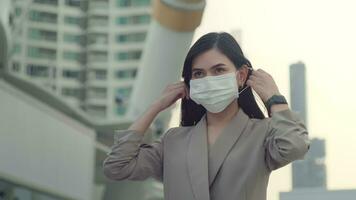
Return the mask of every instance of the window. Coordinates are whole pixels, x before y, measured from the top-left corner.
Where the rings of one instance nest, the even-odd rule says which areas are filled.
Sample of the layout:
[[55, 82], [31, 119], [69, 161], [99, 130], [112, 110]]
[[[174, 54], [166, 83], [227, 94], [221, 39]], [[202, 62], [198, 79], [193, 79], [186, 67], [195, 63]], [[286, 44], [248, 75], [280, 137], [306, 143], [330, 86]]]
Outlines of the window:
[[95, 79], [98, 80], [105, 80], [107, 77], [107, 71], [105, 70], [94, 70]]
[[82, 54], [78, 52], [66, 51], [64, 51], [63, 54], [63, 58], [67, 60], [70, 60], [80, 62], [82, 61]]
[[14, 44], [13, 49], [13, 53], [16, 54], [21, 54], [21, 45], [17, 43], [18, 44]]
[[20, 7], [16, 7], [15, 10], [15, 14], [16, 16], [20, 16], [22, 13], [22, 9]]
[[108, 26], [108, 17], [106, 16], [93, 16], [89, 18], [89, 26], [99, 26], [101, 27], [106, 26], [104, 27]]
[[81, 74], [80, 70], [74, 70], [68, 69], [64, 69], [62, 72], [63, 77], [70, 79], [75, 79], [79, 80], [81, 76]]
[[80, 7], [81, 5], [81, 0], [65, 0], [65, 4], [69, 6], [76, 7]]
[[44, 4], [56, 6], [58, 5], [58, 0], [33, 0], [34, 3]]
[[30, 28], [28, 32], [28, 37], [31, 39], [39, 40], [56, 41], [57, 39], [57, 33], [53, 31], [49, 31], [43, 30], [38, 29]]
[[144, 42], [146, 38], [146, 32], [140, 32], [138, 33], [122, 34], [117, 35], [116, 40], [118, 43], [135, 42]]
[[115, 78], [122, 79], [131, 79], [135, 78], [137, 73], [137, 69], [127, 69], [125, 70], [120, 70], [116, 71], [115, 76], [117, 77]]
[[150, 20], [150, 15], [148, 14], [143, 14], [145, 15], [141, 15], [125, 16], [117, 17], [116, 19], [116, 23], [119, 25], [130, 25], [145, 24], [149, 24]]
[[57, 14], [50, 13], [46, 12], [36, 11], [33, 10], [29, 12], [29, 17], [31, 21], [43, 22], [52, 23], [57, 23]]
[[100, 98], [102, 99], [107, 97], [107, 89], [105, 88], [93, 87], [89, 89], [89, 96], [93, 98]]
[[89, 105], [87, 111], [89, 115], [92, 115], [98, 117], [105, 117], [106, 115], [106, 106], [100, 105]]
[[85, 23], [85, 20], [83, 18], [79, 17], [70, 16], [66, 16], [64, 17], [64, 21], [66, 24], [82, 27], [84, 27]]
[[120, 7], [132, 7], [149, 6], [150, 4], [150, 0], [117, 0], [117, 6]]
[[21, 66], [19, 62], [13, 62], [12, 65], [12, 70], [16, 72], [19, 72], [21, 70]]
[[119, 52], [117, 55], [117, 60], [121, 61], [132, 60], [136, 60], [140, 59], [141, 55], [141, 50], [132, 50], [134, 51], [123, 52]]
[[27, 74], [34, 77], [48, 77], [49, 75], [49, 67], [47, 66], [41, 65], [37, 65], [29, 64], [28, 66], [27, 64], [26, 70]]
[[108, 44], [108, 35], [104, 33], [90, 33], [88, 36], [88, 44]]
[[116, 107], [116, 111], [117, 115], [124, 115], [126, 113], [128, 105], [128, 101], [132, 91], [132, 87], [131, 86], [129, 87], [124, 87], [116, 89], [115, 96], [115, 101], [117, 102]]
[[56, 50], [44, 48], [33, 47], [29, 46], [31, 47], [28, 47], [28, 53], [27, 51], [28, 56], [34, 58], [51, 59], [51, 60], [56, 59]]
[[69, 88], [63, 87], [61, 91], [62, 95], [64, 96], [71, 97], [79, 99], [81, 98], [82, 90], [79, 88]]
[[88, 56], [88, 61], [91, 62], [106, 62], [108, 59], [108, 53], [105, 51], [91, 51]]
[[76, 35], [72, 34], [64, 33], [63, 37], [64, 41], [69, 43], [84, 44], [84, 37], [81, 35]]
[[109, 1], [108, 3], [109, 0], [92, 0], [89, 2], [89, 6], [92, 8], [98, 9], [96, 8], [103, 9], [108, 9], [109, 5]]

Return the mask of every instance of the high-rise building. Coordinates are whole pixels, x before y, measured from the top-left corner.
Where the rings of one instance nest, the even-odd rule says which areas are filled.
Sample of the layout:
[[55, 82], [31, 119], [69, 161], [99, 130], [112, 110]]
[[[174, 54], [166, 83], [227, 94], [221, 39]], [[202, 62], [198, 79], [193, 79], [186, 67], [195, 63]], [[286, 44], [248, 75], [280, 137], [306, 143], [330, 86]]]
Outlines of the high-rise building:
[[307, 124], [307, 118], [306, 89], [306, 75], [305, 64], [300, 61], [296, 63], [291, 65], [290, 66], [290, 103], [292, 110], [298, 113], [303, 119], [306, 124]]
[[[304, 158], [304, 160], [299, 160], [292, 163], [292, 183], [293, 189], [312, 188], [326, 188], [326, 176], [325, 153], [325, 140], [319, 139], [312, 139], [311, 142], [310, 149]], [[297, 112], [303, 119], [307, 123], [306, 83], [305, 64], [300, 61], [290, 66], [290, 95], [291, 109]]]
[[[164, 86], [168, 81], [177, 80], [183, 58], [192, 40], [196, 27], [200, 24], [205, 4], [204, 0], [162, 0], [156, 2], [148, 38], [145, 42], [150, 16], [150, 2], [145, 0], [65, 0], [2, 0], [0, 4], [1, 15], [0, 20], [0, 91], [3, 110], [12, 110], [10, 114], [1, 111], [0, 119], [10, 125], [0, 127], [5, 134], [0, 134], [1, 148], [12, 151], [0, 151], [4, 158], [9, 157], [12, 161], [0, 167], [0, 198], [11, 199], [103, 199], [108, 200], [120, 198], [127, 199], [163, 199], [163, 185], [151, 179], [141, 182], [129, 181], [108, 181], [103, 174], [102, 163], [113, 141], [113, 129], [126, 129], [132, 121], [126, 118], [110, 121], [93, 120], [90, 116], [68, 104], [71, 103], [99, 116], [123, 116], [126, 111], [128, 98], [139, 100], [129, 106], [136, 108], [143, 102], [148, 104], [146, 99], [158, 97], [160, 91], [156, 86]], [[137, 66], [140, 61], [140, 70], [141, 82], [134, 98], [130, 95], [131, 90], [115, 90], [133, 85]], [[151, 126], [146, 134], [143, 143], [153, 142], [152, 132], [159, 132], [157, 126]], [[25, 137], [29, 137], [21, 140], [25, 145], [13, 145], [10, 141]], [[145, 44], [146, 59], [140, 60], [143, 43]], [[67, 93], [62, 92], [64, 87], [79, 88]], [[112, 102], [125, 103], [112, 106], [115, 112], [108, 111]], [[12, 12], [5, 6], [5, 2], [14, 4]], [[105, 113], [99, 107], [89, 107], [96, 104], [105, 105]], [[6, 48], [12, 41], [14, 45], [12, 53]], [[73, 160], [80, 163], [72, 167], [66, 167]], [[22, 130], [30, 125], [39, 124], [26, 131]], [[157, 74], [164, 74], [163, 79], [157, 79]], [[10, 67], [7, 60], [9, 54], [11, 54]], [[4, 32], [12, 32], [12, 37], [8, 34]], [[78, 35], [72, 37], [64, 34]], [[37, 84], [46, 86], [39, 88]], [[70, 73], [63, 72], [70, 69]], [[30, 170], [23, 170], [23, 166]]]
[[13, 7], [15, 15], [14, 19], [15, 25], [13, 29], [13, 50], [9, 67], [11, 72], [44, 86], [61, 96], [69, 103], [86, 111], [91, 116], [108, 120], [119, 119], [125, 115], [143, 48], [151, 17], [151, 0], [13, 0]]
[[298, 161], [293, 162], [292, 167], [292, 185], [293, 189], [310, 188], [326, 188], [327, 184], [326, 183], [326, 176], [325, 153], [325, 140], [321, 139], [312, 139], [309, 151], [305, 156], [304, 160]]

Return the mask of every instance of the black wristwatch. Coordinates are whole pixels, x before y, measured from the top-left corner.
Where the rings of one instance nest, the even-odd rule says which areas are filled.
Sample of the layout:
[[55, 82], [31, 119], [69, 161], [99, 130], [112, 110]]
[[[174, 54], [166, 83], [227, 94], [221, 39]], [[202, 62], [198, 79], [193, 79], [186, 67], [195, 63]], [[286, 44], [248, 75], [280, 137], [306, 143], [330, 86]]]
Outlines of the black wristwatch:
[[273, 95], [273, 96], [269, 98], [265, 104], [266, 107], [268, 112], [268, 115], [271, 116], [271, 109], [272, 105], [279, 104], [287, 104], [287, 101], [283, 95]]

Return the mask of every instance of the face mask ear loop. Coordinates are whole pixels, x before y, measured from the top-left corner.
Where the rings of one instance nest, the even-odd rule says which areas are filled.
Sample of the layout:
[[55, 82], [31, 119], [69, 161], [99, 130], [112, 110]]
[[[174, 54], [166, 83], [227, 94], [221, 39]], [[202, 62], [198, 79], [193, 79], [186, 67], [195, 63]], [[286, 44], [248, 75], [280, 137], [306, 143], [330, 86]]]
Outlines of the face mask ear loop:
[[239, 92], [239, 95], [248, 88], [251, 86], [247, 86]]
[[[247, 67], [249, 71], [249, 73], [248, 77], [249, 77], [253, 70], [253, 69], [249, 64], [248, 67]], [[248, 88], [251, 86], [247, 86], [244, 88], [238, 93], [239, 95]]]

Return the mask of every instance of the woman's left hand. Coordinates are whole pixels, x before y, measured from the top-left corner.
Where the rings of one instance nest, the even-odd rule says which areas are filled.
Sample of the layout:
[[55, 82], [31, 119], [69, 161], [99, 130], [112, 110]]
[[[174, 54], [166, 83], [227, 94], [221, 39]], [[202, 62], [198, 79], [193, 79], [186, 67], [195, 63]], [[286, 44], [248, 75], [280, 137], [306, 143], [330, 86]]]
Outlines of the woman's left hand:
[[274, 95], [280, 95], [280, 93], [276, 84], [272, 76], [263, 70], [261, 69], [257, 69], [259, 70], [254, 70], [247, 81], [246, 84], [254, 89], [259, 96], [260, 96], [264, 103], [266, 103], [268, 99]]

